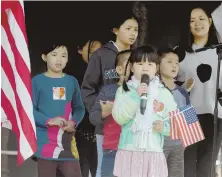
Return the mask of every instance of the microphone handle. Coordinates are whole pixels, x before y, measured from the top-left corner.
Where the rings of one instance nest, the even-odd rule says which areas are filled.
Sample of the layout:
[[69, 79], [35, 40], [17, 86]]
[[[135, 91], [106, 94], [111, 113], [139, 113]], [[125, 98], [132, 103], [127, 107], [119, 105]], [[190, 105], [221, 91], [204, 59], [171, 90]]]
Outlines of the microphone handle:
[[141, 95], [140, 109], [141, 114], [144, 115], [146, 109], [147, 99], [147, 94], [145, 93]]
[[146, 108], [140, 108], [140, 111], [142, 115], [144, 115]]

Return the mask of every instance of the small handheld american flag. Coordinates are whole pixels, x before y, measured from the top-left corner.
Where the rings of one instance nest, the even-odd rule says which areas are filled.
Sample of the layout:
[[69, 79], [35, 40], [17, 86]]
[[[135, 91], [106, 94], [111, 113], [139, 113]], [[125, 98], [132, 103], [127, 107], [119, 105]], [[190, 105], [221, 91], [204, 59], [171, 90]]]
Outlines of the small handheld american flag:
[[200, 124], [195, 110], [193, 106], [189, 105], [182, 107], [170, 113], [171, 121], [171, 139], [175, 140], [176, 139], [180, 139], [184, 147], [186, 147], [193, 144], [203, 140], [205, 138]]

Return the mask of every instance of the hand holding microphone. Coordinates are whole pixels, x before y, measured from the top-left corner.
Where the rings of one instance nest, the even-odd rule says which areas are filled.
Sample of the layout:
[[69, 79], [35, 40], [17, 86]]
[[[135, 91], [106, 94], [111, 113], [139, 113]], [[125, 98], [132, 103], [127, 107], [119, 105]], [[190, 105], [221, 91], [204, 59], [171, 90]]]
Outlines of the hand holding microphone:
[[137, 90], [138, 93], [141, 98], [142, 94], [147, 94], [148, 92], [148, 85], [145, 83], [141, 83]]

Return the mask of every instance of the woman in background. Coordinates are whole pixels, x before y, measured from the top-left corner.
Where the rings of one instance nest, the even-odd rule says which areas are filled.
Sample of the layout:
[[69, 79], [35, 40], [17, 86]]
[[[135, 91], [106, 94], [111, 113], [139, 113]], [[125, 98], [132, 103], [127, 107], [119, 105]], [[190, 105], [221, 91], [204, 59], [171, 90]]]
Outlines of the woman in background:
[[[206, 139], [187, 148], [184, 155], [185, 161], [185, 177], [210, 177], [212, 158], [213, 146], [214, 124], [213, 122], [214, 118], [215, 96], [216, 86], [216, 80], [218, 56], [217, 57], [216, 49], [209, 49], [205, 51], [197, 53], [193, 52], [197, 49], [205, 47], [209, 47], [210, 45], [218, 43], [216, 36], [215, 30], [211, 16], [202, 8], [198, 7], [191, 10], [189, 16], [189, 26], [190, 34], [189, 43], [187, 46], [178, 48], [177, 51], [185, 51], [183, 59], [180, 63], [180, 70], [178, 76], [178, 80], [182, 82], [188, 81], [188, 85], [195, 81], [195, 84], [193, 88], [190, 92], [191, 103], [197, 111], [199, 120], [203, 130]], [[222, 104], [218, 102], [218, 125], [217, 142], [215, 156], [217, 156], [220, 147], [222, 136]], [[222, 72], [220, 72], [220, 82], [222, 79]], [[219, 87], [222, 91], [222, 83], [221, 81]]]

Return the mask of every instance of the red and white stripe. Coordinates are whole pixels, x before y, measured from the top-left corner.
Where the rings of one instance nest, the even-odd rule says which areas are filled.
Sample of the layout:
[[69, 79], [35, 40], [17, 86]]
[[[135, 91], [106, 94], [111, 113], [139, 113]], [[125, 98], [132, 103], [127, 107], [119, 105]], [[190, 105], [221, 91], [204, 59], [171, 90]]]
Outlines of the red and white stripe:
[[30, 60], [28, 48], [25, 24], [24, 9], [23, 2], [19, 1], [1, 1], [2, 9], [1, 13], [2, 17], [1, 26], [1, 70], [2, 75], [1, 90], [1, 100], [2, 114], [5, 115], [3, 120], [1, 122], [6, 120], [11, 122], [12, 129], [15, 133], [17, 137], [18, 145], [18, 163], [19, 165], [25, 161], [28, 158], [33, 155], [37, 148], [36, 143], [36, 129], [33, 115], [32, 92], [31, 83]]
[[178, 114], [179, 110], [177, 109], [173, 111], [172, 110], [169, 114], [170, 120], [170, 127], [171, 125], [170, 132], [170, 136], [172, 140], [176, 140], [179, 139], [179, 135], [178, 132], [179, 134], [177, 123], [175, 119], [176, 119], [176, 116], [174, 115]]

